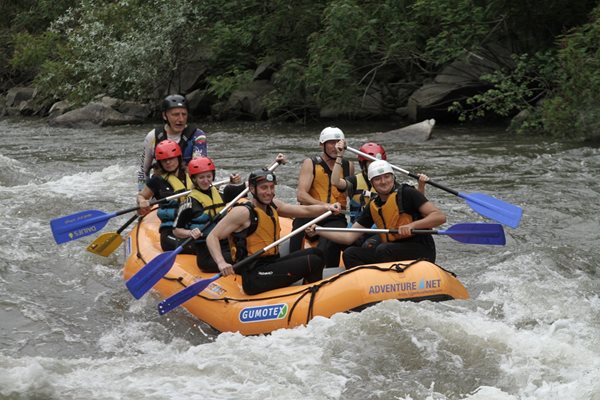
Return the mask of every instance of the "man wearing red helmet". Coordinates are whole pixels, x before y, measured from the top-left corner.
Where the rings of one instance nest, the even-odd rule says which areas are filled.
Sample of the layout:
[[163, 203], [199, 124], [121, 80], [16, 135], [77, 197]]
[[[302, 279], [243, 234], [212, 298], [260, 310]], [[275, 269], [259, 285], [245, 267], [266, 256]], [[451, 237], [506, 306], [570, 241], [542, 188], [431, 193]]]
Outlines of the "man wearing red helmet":
[[[149, 201], [151, 198], [162, 199], [177, 193], [192, 189], [192, 183], [183, 166], [181, 149], [178, 144], [170, 140], [165, 140], [156, 145], [156, 156], [157, 162], [152, 177], [147, 181], [142, 189], [137, 196], [137, 204], [142, 207], [139, 211], [140, 215], [146, 215], [150, 210]], [[173, 234], [174, 222], [180, 202], [183, 198], [179, 198], [160, 205], [157, 214], [161, 222], [159, 229], [161, 240], [161, 246], [164, 251], [173, 250], [178, 247], [179, 241]], [[192, 246], [184, 248], [184, 252], [194, 254]]]
[[[191, 160], [187, 167], [188, 173], [193, 183], [192, 191], [185, 201], [181, 203], [175, 221], [174, 235], [183, 239], [190, 237], [195, 239], [194, 246], [197, 258], [197, 265], [203, 272], [219, 272], [217, 265], [213, 260], [206, 246], [205, 238], [214, 226], [212, 224], [226, 204], [230, 199], [224, 198], [213, 184], [216, 174], [216, 168], [214, 163], [209, 157], [199, 157]], [[220, 243], [225, 259], [231, 261], [227, 239]], [[230, 183], [237, 186], [242, 183], [240, 174], [231, 174]]]
[[188, 108], [186, 98], [180, 95], [169, 95], [163, 101], [161, 107], [162, 116], [164, 124], [150, 131], [146, 136], [144, 143], [144, 151], [141, 158], [141, 165], [138, 174], [138, 188], [141, 189], [148, 178], [151, 170], [154, 159], [156, 145], [162, 141], [168, 139], [173, 141], [179, 144], [182, 151], [182, 159], [185, 165], [193, 158], [200, 156], [207, 156], [207, 149], [206, 134], [201, 130], [195, 127], [187, 125], [188, 117]]

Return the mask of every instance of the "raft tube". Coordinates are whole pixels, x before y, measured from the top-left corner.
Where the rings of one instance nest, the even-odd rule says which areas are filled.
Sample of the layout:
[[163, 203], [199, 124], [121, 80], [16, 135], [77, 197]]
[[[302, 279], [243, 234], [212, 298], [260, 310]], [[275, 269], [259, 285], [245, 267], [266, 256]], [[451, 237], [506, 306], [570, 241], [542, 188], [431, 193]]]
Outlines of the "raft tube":
[[[196, 317], [220, 332], [239, 332], [245, 335], [265, 334], [281, 328], [290, 328], [308, 323], [315, 316], [329, 317], [340, 312], [357, 311], [375, 303], [391, 299], [417, 301], [440, 301], [469, 298], [468, 292], [452, 272], [430, 262], [411, 260], [359, 266], [339, 272], [318, 282], [305, 285], [294, 285], [252, 296], [244, 294], [240, 275], [235, 275], [221, 278], [213, 282], [202, 292], [182, 305]], [[158, 229], [159, 221], [155, 211], [142, 219], [130, 233], [126, 241], [124, 280], [128, 279], [161, 252]], [[163, 298], [167, 298], [200, 279], [211, 278], [215, 273], [203, 273], [197, 268], [195, 255], [178, 255], [173, 267], [153, 288]], [[291, 219], [281, 219], [282, 230], [291, 231]]]

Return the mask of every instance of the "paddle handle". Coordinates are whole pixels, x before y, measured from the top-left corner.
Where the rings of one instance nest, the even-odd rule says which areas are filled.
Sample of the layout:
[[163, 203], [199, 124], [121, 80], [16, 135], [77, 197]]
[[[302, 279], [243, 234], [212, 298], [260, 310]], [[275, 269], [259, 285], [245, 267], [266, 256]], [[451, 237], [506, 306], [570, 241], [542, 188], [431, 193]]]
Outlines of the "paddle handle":
[[[149, 202], [149, 206], [151, 206], [162, 203], [187, 195], [191, 193], [191, 189], [183, 192], [177, 193], [167, 197], [161, 199], [153, 200]], [[138, 206], [133, 207], [115, 212], [114, 215], [117, 216], [141, 209], [142, 207], [138, 205]]]
[[275, 247], [294, 236], [303, 231], [312, 225], [315, 224], [328, 217], [332, 214], [332, 211], [328, 211], [323, 214], [317, 217], [296, 229], [288, 234], [265, 247], [244, 259], [233, 265], [233, 269], [235, 270], [249, 263], [270, 249]]
[[[203, 233], [208, 227], [213, 225], [217, 223], [230, 208], [234, 205], [249, 192], [249, 187], [247, 187], [240, 193], [219, 212], [215, 219], [205, 226], [202, 230]], [[179, 247], [183, 248], [195, 239], [191, 236], [185, 240], [181, 243]], [[269, 171], [273, 171], [280, 165], [280, 161], [275, 161], [268, 169]], [[182, 251], [180, 250], [176, 253], [178, 254]], [[180, 197], [182, 194], [179, 194]], [[165, 198], [164, 200], [169, 198]]]
[[[445, 191], [454, 195], [459, 196], [459, 192], [458, 192], [443, 185], [432, 180], [428, 180], [426, 183]], [[351, 151], [351, 152], [371, 160], [374, 161], [378, 160], [376, 157], [353, 148], [347, 145], [347, 150]], [[393, 170], [400, 172], [413, 178], [419, 180], [419, 175], [394, 165], [390, 164]]]

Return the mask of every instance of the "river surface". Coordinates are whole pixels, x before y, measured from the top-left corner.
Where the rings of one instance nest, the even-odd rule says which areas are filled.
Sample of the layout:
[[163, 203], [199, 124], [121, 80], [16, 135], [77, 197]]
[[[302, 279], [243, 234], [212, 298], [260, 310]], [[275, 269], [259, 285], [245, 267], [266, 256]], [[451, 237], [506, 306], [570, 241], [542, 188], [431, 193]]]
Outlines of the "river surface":
[[[157, 295], [149, 295], [136, 302], [126, 289], [121, 277], [123, 248], [104, 259], [85, 250], [94, 235], [61, 245], [54, 244], [49, 225], [50, 219], [86, 209], [116, 211], [134, 205], [138, 160], [144, 136], [151, 125], [81, 130], [50, 128], [41, 120], [1, 120], [0, 177], [0, 399], [428, 399], [498, 399], [600, 399], [600, 217], [600, 151], [598, 146], [505, 135], [498, 129], [481, 130], [437, 127], [431, 140], [420, 144], [384, 143], [390, 162], [412, 172], [423, 172], [448, 187], [465, 193], [482, 192], [524, 208], [524, 216], [518, 229], [506, 228], [507, 246], [464, 245], [444, 236], [436, 237], [439, 264], [455, 272], [471, 294], [471, 300], [437, 303], [383, 302], [364, 311], [315, 319], [307, 326], [249, 338], [233, 333], [219, 334], [180, 308], [162, 318], [156, 313]], [[201, 124], [208, 135], [210, 156], [216, 161], [219, 179], [234, 171], [246, 176], [252, 169], [269, 165], [279, 151], [287, 154], [291, 162], [278, 169], [278, 197], [294, 202], [297, 175], [302, 158], [318, 153], [318, 133], [323, 126], [268, 125], [247, 123], [213, 124]], [[426, 195], [448, 214], [448, 224], [485, 221], [460, 198], [429, 186]], [[350, 145], [357, 148], [382, 127], [342, 123]], [[103, 231], [116, 231], [128, 217], [111, 219]]]

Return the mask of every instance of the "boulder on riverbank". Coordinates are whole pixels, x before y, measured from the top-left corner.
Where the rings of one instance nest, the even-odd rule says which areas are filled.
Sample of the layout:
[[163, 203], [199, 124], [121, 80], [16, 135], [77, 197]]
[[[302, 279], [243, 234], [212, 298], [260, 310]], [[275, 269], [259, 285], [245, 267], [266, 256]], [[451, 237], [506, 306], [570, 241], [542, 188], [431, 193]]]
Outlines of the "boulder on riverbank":
[[114, 98], [104, 97], [98, 102], [91, 102], [83, 107], [74, 109], [57, 116], [50, 116], [48, 123], [53, 126], [59, 126], [71, 128], [83, 128], [93, 126], [110, 126], [132, 124], [141, 124], [151, 115], [151, 108], [147, 105], [122, 101]]
[[429, 140], [435, 125], [435, 119], [429, 119], [405, 127], [384, 132], [378, 132], [373, 134], [373, 141], [380, 143], [414, 143], [423, 142]]
[[458, 115], [447, 110], [454, 102], [460, 102], [474, 95], [485, 92], [493, 86], [480, 78], [484, 75], [501, 69], [514, 68], [514, 62], [511, 57], [511, 52], [507, 49], [500, 46], [491, 45], [483, 49], [479, 49], [478, 54], [470, 53], [462, 59], [456, 60], [447, 66], [434, 78], [433, 82], [424, 84], [409, 97], [407, 104], [408, 117], [412, 121], [434, 118], [438, 120], [455, 121]]

